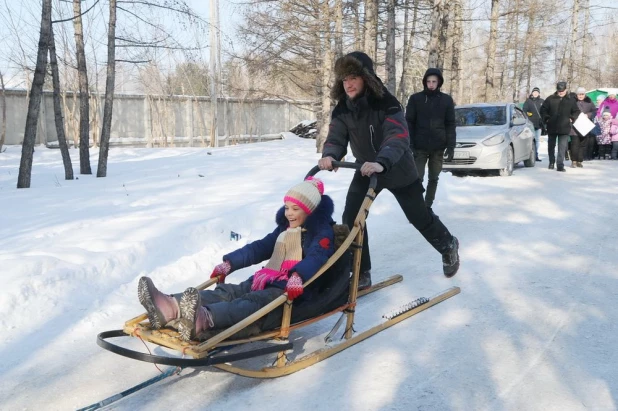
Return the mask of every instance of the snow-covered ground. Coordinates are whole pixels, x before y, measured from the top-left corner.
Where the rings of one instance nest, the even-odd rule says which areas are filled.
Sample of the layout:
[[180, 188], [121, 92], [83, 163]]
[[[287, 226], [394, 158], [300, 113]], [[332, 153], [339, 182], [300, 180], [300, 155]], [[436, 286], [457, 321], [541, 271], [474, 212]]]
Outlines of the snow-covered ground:
[[[404, 273], [404, 282], [360, 300], [356, 331], [370, 325], [361, 312], [382, 314], [421, 296], [429, 296], [457, 284], [462, 293], [308, 369], [276, 380], [253, 380], [210, 369], [190, 369], [116, 403], [112, 409], [313, 410], [613, 410], [618, 409], [618, 161], [587, 161], [584, 168], [560, 173], [547, 169], [547, 159], [532, 169], [517, 167], [512, 177], [456, 177], [442, 173], [434, 210], [461, 242], [461, 271], [450, 281], [441, 274], [441, 258], [407, 222], [392, 196], [384, 191], [373, 204], [368, 222], [374, 268], [374, 282], [395, 273]], [[135, 296], [138, 277], [148, 274], [163, 291], [179, 292], [206, 279], [223, 254], [269, 233], [283, 194], [317, 162], [314, 141], [292, 138], [282, 141], [214, 149], [111, 149], [107, 178], [79, 175], [75, 181], [64, 181], [60, 152], [36, 148], [31, 189], [15, 190], [21, 148], [10, 146], [0, 159], [0, 409], [70, 410], [89, 405], [156, 375], [155, 366], [115, 355], [96, 346], [95, 337], [101, 331], [120, 328], [126, 320], [144, 311]], [[351, 170], [319, 174], [336, 205], [335, 215], [339, 222]], [[228, 281], [239, 282], [251, 274], [251, 268], [233, 274]], [[71, 150], [75, 171], [79, 170], [78, 152]], [[243, 236], [239, 241], [230, 241], [231, 230]], [[94, 167], [98, 152], [91, 152]]]

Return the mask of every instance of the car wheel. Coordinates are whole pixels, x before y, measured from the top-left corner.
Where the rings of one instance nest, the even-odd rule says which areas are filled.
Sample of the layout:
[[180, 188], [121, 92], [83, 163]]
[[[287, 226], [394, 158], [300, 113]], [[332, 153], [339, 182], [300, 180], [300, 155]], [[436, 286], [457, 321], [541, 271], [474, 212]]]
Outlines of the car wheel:
[[533, 141], [532, 140], [531, 151], [528, 159], [524, 160], [524, 163], [525, 167], [534, 167], [536, 163], [536, 157], [535, 146], [535, 142]]
[[514, 164], [514, 156], [513, 147], [509, 145], [507, 149], [506, 163], [505, 167], [499, 170], [499, 175], [502, 176], [511, 176], [513, 172]]

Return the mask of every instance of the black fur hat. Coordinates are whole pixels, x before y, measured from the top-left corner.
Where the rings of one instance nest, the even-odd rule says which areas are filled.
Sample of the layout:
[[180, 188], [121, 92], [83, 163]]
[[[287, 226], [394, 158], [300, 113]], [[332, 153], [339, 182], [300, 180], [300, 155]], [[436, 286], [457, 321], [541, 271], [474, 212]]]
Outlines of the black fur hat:
[[331, 98], [338, 101], [345, 97], [345, 92], [343, 84], [343, 79], [350, 75], [354, 75], [362, 77], [364, 81], [367, 92], [368, 91], [377, 97], [382, 98], [384, 94], [384, 86], [382, 82], [377, 76], [373, 68], [373, 62], [367, 54], [359, 51], [355, 51], [348, 54], [337, 59], [335, 63], [335, 82], [331, 89]]

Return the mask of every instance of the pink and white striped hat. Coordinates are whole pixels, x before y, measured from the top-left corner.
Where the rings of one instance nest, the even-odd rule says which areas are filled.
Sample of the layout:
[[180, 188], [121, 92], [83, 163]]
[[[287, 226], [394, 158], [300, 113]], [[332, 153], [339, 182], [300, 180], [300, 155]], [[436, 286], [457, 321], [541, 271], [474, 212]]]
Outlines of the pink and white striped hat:
[[289, 201], [299, 206], [305, 213], [310, 214], [316, 209], [320, 202], [324, 191], [324, 187], [323, 183], [320, 179], [310, 176], [304, 181], [296, 185], [289, 190], [284, 197], [283, 201], [288, 202]]

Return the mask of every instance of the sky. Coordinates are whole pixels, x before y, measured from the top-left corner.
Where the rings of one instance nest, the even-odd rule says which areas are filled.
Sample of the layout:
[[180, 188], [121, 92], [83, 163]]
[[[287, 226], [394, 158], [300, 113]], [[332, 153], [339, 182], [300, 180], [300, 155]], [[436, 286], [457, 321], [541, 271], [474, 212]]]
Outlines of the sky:
[[[448, 173], [441, 174], [434, 210], [460, 242], [461, 269], [451, 280], [443, 276], [440, 256], [406, 220], [390, 192], [381, 193], [371, 207], [368, 224], [375, 282], [400, 272], [404, 281], [359, 300], [354, 330], [360, 332], [382, 322], [381, 316], [421, 296], [428, 297], [456, 285], [461, 293], [310, 368], [276, 380], [254, 380], [208, 369], [189, 369], [118, 402], [110, 409], [275, 410], [313, 411], [317, 409], [374, 410], [614, 410], [618, 408], [618, 305], [618, 248], [615, 219], [618, 204], [618, 161], [586, 161], [583, 168], [560, 173], [547, 169], [546, 143], [541, 144], [541, 163], [530, 169], [519, 164], [511, 177], [454, 177]], [[99, 332], [121, 328], [125, 321], [144, 312], [137, 298], [137, 280], [146, 274], [164, 292], [181, 292], [206, 280], [223, 255], [270, 232], [284, 193], [318, 162], [313, 142], [285, 133], [286, 140], [220, 148], [110, 149], [107, 178], [79, 175], [74, 181], [64, 181], [60, 151], [36, 146], [31, 189], [16, 189], [21, 147], [9, 146], [0, 156], [0, 328], [0, 400], [4, 409], [72, 410], [92, 404], [159, 374], [156, 367], [104, 351], [94, 343]], [[352, 171], [343, 169], [335, 173], [318, 173], [335, 204], [334, 218], [339, 222]], [[292, 333], [297, 355], [320, 346], [336, 317]], [[235, 271], [226, 281], [237, 283], [249, 277], [258, 266]], [[80, 170], [77, 150], [70, 150], [74, 170]], [[238, 241], [229, 240], [231, 230], [242, 235]], [[91, 150], [91, 162], [96, 169], [97, 150]], [[144, 350], [139, 341], [131, 340], [129, 346]], [[255, 360], [264, 365], [273, 358]], [[163, 349], [151, 347], [159, 355]]]

